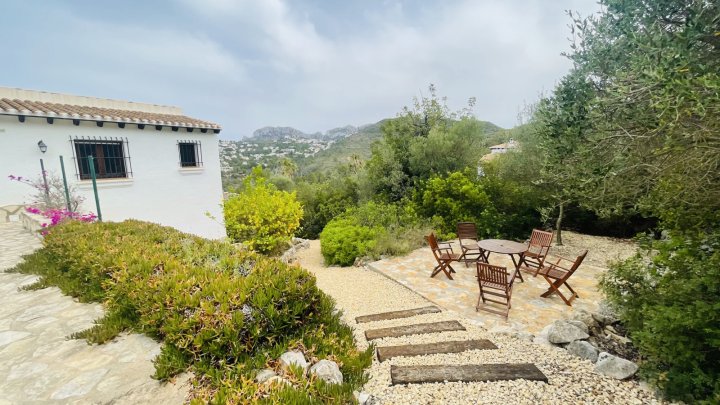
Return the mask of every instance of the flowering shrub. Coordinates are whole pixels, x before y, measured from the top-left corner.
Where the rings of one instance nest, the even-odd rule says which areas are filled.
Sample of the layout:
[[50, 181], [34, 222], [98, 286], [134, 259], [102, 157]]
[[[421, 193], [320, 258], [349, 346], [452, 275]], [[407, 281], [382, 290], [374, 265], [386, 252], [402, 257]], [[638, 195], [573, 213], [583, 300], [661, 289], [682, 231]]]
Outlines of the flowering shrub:
[[[54, 226], [67, 219], [72, 219], [84, 222], [94, 222], [98, 217], [93, 213], [82, 214], [77, 212], [69, 211], [66, 209], [50, 209], [44, 211], [35, 207], [27, 207], [26, 211], [33, 214], [41, 215], [49, 219], [50, 223], [42, 223], [40, 227], [46, 228]], [[47, 232], [43, 232], [44, 235]]]
[[[9, 175], [7, 179], [24, 184], [34, 189], [33, 193], [30, 197], [29, 206], [38, 207], [43, 210], [60, 209], [67, 207], [65, 196], [64, 184], [61, 178], [46, 171], [45, 174], [47, 181], [47, 188], [41, 173], [38, 177], [32, 180], [26, 177], [21, 176]], [[76, 211], [85, 198], [77, 194], [76, 190], [73, 186], [69, 186], [68, 192], [70, 199], [70, 211]]]

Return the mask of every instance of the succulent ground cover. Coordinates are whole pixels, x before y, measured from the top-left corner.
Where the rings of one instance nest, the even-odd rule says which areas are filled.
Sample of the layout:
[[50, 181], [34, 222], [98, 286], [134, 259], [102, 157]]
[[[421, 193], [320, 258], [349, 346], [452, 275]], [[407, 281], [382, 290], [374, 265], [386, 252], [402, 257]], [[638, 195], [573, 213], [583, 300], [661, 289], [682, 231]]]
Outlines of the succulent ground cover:
[[[107, 314], [93, 327], [74, 335], [91, 343], [103, 343], [128, 330], [144, 333], [164, 342], [162, 352], [155, 360], [156, 378], [164, 380], [184, 371], [193, 371], [196, 377], [194, 394], [197, 401], [221, 403], [274, 402], [330, 403], [353, 401], [352, 392], [366, 382], [362, 370], [371, 363], [372, 349], [361, 352], [356, 349], [351, 329], [341, 322], [332, 299], [317, 288], [314, 276], [302, 269], [251, 252], [240, 250], [227, 243], [198, 238], [167, 227], [138, 221], [127, 221], [120, 223], [84, 223], [77, 221], [67, 221], [55, 227], [45, 236], [44, 247], [26, 258], [14, 271], [41, 275], [40, 280], [29, 288], [57, 286], [65, 293], [84, 301], [104, 302]], [[345, 378], [343, 384], [329, 384], [301, 373], [294, 375], [291, 386], [272, 386], [257, 384], [254, 378], [259, 369], [276, 367], [276, 358], [289, 349], [301, 350], [309, 359], [331, 359], [338, 363]]]

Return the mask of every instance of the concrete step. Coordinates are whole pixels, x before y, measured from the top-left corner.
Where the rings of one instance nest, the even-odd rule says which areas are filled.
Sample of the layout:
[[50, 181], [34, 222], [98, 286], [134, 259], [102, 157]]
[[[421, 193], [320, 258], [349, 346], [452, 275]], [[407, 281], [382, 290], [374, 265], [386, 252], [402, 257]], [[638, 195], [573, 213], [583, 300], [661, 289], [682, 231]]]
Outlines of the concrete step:
[[466, 330], [459, 322], [454, 320], [452, 321], [447, 321], [399, 326], [386, 328], [367, 330], [365, 334], [367, 340], [372, 340], [387, 337], [395, 337], [418, 334], [424, 334], [449, 331], [462, 331]]
[[431, 354], [458, 353], [470, 350], [480, 350], [497, 349], [497, 345], [486, 339], [481, 339], [477, 340], [455, 341], [442, 342], [423, 344], [377, 347], [378, 360], [381, 362], [394, 357], [405, 356], [405, 357], [426, 355]]
[[438, 313], [442, 311], [435, 306], [428, 306], [426, 307], [418, 308], [406, 310], [396, 311], [360, 316], [356, 317], [356, 322], [361, 323], [406, 318], [423, 314]]
[[449, 382], [487, 382], [523, 379], [548, 383], [547, 377], [533, 364], [527, 363], [519, 364], [494, 364], [472, 365], [453, 365], [391, 366], [391, 379], [393, 385], [406, 384]]

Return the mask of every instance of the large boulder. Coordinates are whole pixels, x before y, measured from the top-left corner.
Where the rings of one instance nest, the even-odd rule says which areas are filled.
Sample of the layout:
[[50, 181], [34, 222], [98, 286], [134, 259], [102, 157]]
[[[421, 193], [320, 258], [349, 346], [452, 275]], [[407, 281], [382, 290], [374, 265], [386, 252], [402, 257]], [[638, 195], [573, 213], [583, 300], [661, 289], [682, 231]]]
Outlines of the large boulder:
[[323, 359], [313, 365], [310, 369], [310, 373], [316, 376], [320, 379], [328, 383], [335, 384], [341, 384], [343, 381], [343, 376], [340, 370], [338, 365], [334, 362], [329, 360]]
[[282, 370], [286, 371], [289, 367], [291, 365], [297, 366], [301, 367], [304, 371], [308, 369], [308, 364], [302, 352], [298, 351], [289, 351], [282, 354], [279, 359]]
[[567, 321], [558, 320], [552, 324], [548, 331], [548, 339], [550, 343], [559, 344], [569, 343], [578, 340], [588, 339], [589, 335], [587, 332], [576, 325]]
[[603, 375], [615, 378], [619, 380], [627, 379], [635, 374], [639, 367], [633, 362], [610, 354], [606, 352], [603, 352], [599, 354], [597, 362], [595, 366], [595, 371]]
[[566, 348], [568, 352], [581, 358], [589, 360], [593, 363], [597, 362], [598, 356], [598, 350], [589, 343], [581, 340], [577, 340], [570, 343]]
[[552, 346], [552, 347], [556, 346], [549, 341], [548, 336], [550, 330], [553, 326], [553, 324], [550, 324], [543, 328], [542, 331], [533, 338], [532, 342], [541, 345], [548, 346]]
[[597, 326], [597, 321], [593, 318], [592, 313], [584, 309], [578, 309], [572, 314], [572, 319], [582, 322], [590, 329], [591, 329]]
[[571, 320], [573, 319], [565, 321], [575, 326], [585, 332], [589, 334], [589, 327], [584, 322], [577, 320]]

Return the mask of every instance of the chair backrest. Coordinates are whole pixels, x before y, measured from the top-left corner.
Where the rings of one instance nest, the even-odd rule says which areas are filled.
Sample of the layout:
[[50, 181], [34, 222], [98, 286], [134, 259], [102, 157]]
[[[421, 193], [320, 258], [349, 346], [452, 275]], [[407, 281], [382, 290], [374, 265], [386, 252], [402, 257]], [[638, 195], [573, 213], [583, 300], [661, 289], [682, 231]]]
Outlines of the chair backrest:
[[478, 241], [477, 230], [475, 223], [469, 222], [459, 222], [457, 225], [457, 234], [461, 245], [463, 244], [463, 240], [467, 240]]
[[430, 235], [425, 236], [425, 241], [426, 240], [433, 253], [433, 254], [437, 260], [439, 260], [441, 255], [441, 252], [439, 251], [439, 247], [437, 239], [433, 232], [429, 234]]
[[588, 253], [588, 250], [585, 250], [583, 253], [576, 258], [571, 267], [563, 277], [562, 280], [567, 280], [577, 269], [581, 264], [585, 258]]
[[506, 267], [492, 265], [485, 263], [477, 262], [477, 276], [479, 281], [483, 281], [501, 285], [506, 287], [508, 284], [508, 275]]
[[554, 233], [536, 229], [533, 229], [528, 247], [528, 250], [539, 255], [540, 256], [544, 257], [547, 253], [549, 251]]

